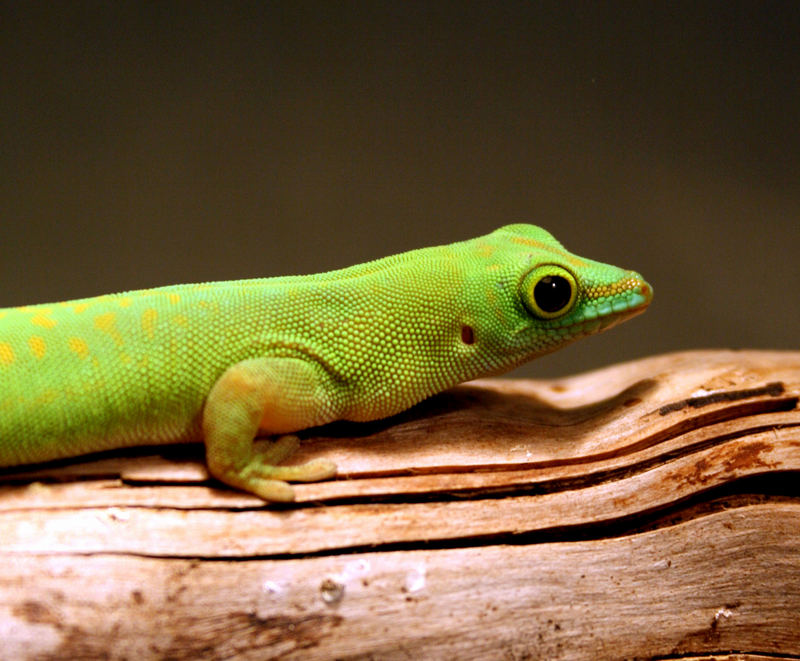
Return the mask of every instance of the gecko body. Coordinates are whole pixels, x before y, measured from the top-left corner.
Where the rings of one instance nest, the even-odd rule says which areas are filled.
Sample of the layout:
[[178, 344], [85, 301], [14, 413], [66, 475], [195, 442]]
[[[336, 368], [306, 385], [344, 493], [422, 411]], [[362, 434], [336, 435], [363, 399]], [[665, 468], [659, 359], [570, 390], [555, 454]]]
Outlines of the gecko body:
[[[421, 249], [322, 274], [169, 286], [57, 303], [0, 309], [0, 466], [18, 466], [128, 446], [204, 441], [209, 471], [223, 482], [273, 501], [290, 501], [294, 494], [287, 482], [324, 479], [335, 475], [335, 466], [324, 458], [298, 466], [277, 466], [298, 444], [292, 432], [338, 420], [366, 421], [390, 416], [437, 392], [469, 379], [501, 373], [586, 335], [599, 332], [646, 309], [653, 291], [639, 274], [574, 256], [541, 227], [511, 224], [483, 237], [453, 244]], [[270, 447], [256, 450], [252, 440], [259, 433], [281, 436]]]

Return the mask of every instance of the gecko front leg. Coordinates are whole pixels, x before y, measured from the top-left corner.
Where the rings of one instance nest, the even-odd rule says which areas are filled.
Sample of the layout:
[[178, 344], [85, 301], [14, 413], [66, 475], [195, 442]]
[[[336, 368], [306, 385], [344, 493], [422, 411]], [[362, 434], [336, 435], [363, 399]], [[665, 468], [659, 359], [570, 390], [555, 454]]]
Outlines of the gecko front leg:
[[230, 486], [250, 492], [268, 501], [287, 502], [294, 500], [294, 491], [287, 481], [309, 482], [330, 478], [336, 474], [336, 465], [329, 460], [319, 459], [297, 466], [276, 466], [297, 448], [299, 442], [296, 436], [283, 436], [266, 447], [256, 446], [253, 441], [259, 431], [275, 434], [285, 434], [327, 422], [337, 417], [327, 375], [319, 365], [296, 358], [256, 358], [240, 362], [227, 369], [214, 384], [206, 400], [202, 417], [202, 425], [208, 469], [213, 476]]

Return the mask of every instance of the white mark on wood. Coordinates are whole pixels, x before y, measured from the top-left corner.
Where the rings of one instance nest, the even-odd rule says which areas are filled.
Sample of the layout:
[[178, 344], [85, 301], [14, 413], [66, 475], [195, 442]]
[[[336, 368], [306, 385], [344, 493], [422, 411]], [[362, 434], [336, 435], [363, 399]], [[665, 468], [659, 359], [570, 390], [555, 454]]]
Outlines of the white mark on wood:
[[424, 589], [427, 583], [427, 571], [425, 565], [418, 565], [410, 570], [405, 579], [405, 588], [410, 593], [417, 592]]
[[347, 582], [353, 579], [362, 577], [370, 573], [372, 568], [370, 562], [367, 560], [362, 558], [357, 560], [347, 563], [339, 576], [342, 582]]
[[264, 582], [262, 587], [264, 592], [271, 595], [278, 595], [284, 593], [284, 587], [279, 582], [268, 580]]
[[716, 391], [701, 387], [690, 394], [690, 398], [707, 396], [707, 395], [711, 394]]
[[715, 621], [718, 622], [722, 617], [727, 618], [731, 617], [733, 615], [733, 611], [728, 608], [723, 607], [718, 610], [715, 615]]
[[[55, 625], [35, 622], [35, 615], [16, 617], [7, 616], [4, 612], [4, 616], [0, 620], [0, 640], [2, 640], [2, 658], [12, 659], [35, 658], [39, 656], [48, 656], [55, 653], [63, 644], [62, 636]], [[34, 608], [29, 601], [28, 609]]]

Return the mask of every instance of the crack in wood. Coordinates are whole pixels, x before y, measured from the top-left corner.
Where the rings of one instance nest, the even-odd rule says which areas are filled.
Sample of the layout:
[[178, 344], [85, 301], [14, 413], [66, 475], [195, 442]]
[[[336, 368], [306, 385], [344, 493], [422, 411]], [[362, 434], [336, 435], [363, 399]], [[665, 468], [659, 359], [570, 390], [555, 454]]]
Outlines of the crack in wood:
[[[800, 472], [750, 476], [711, 488], [671, 504], [613, 518], [525, 531], [511, 531], [404, 541], [377, 542], [326, 548], [314, 551], [206, 555], [105, 550], [101, 551], [39, 552], [0, 551], [0, 557], [30, 556], [43, 557], [124, 557], [209, 563], [243, 563], [260, 561], [363, 556], [380, 553], [465, 549], [502, 545], [513, 546], [533, 546], [556, 543], [597, 542], [635, 536], [640, 534], [673, 528], [724, 512], [732, 512], [756, 506], [783, 505], [800, 505]], [[29, 609], [25, 615], [35, 616], [38, 611]]]
[[[762, 387], [749, 389], [716, 392], [707, 395], [692, 397], [662, 406], [657, 410], [661, 416], [687, 408], [700, 408], [713, 404], [764, 396], [775, 397], [782, 395], [785, 391], [785, 385], [781, 382], [771, 382]], [[794, 398], [796, 404], [798, 398]]]

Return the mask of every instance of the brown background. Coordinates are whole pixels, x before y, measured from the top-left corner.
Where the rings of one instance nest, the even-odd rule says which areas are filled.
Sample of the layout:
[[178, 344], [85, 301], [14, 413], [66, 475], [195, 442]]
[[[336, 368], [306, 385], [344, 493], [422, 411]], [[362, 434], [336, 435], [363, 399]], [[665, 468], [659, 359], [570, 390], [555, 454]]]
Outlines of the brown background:
[[800, 3], [603, 3], [179, 3], [3, 3], [0, 7], [0, 307], [188, 281], [289, 274], [330, 269], [404, 250], [471, 237], [512, 221], [541, 223], [578, 254], [640, 270], [654, 286], [657, 299], [645, 317], [536, 362], [524, 374], [561, 374], [666, 350], [700, 347], [797, 348], [800, 312]]

